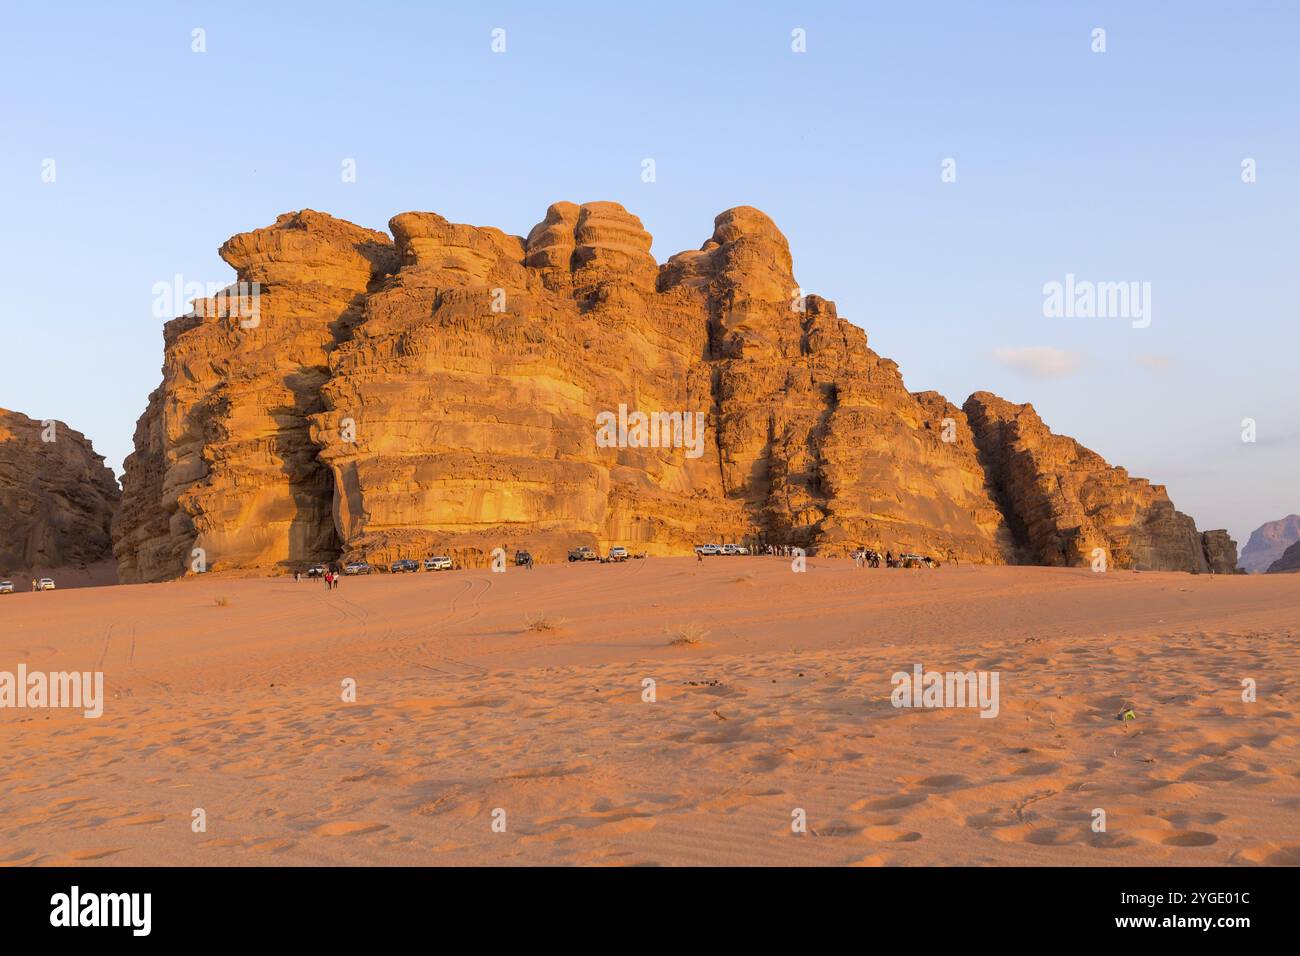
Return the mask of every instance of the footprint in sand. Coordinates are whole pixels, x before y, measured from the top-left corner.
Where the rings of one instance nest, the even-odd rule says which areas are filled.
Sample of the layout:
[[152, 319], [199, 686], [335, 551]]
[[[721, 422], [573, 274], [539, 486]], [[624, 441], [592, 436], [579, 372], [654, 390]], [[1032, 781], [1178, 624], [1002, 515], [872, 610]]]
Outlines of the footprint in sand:
[[1202, 831], [1181, 831], [1164, 836], [1160, 842], [1166, 846], [1185, 847], [1200, 847], [1212, 845], [1219, 839], [1213, 834]]
[[[285, 852], [297, 846], [297, 842], [290, 839], [276, 839], [272, 838], [253, 843], [250, 848], [255, 852], [277, 854]], [[378, 829], [383, 829], [382, 824]]]
[[41, 855], [38, 851], [22, 849], [0, 849], [0, 867], [11, 867], [24, 866], [34, 862], [39, 859]]
[[352, 836], [375, 832], [389, 828], [387, 824], [372, 822], [348, 821], [338, 821], [319, 826], [312, 832], [322, 836]]
[[891, 826], [871, 826], [864, 829], [862, 833], [866, 838], [876, 842], [906, 843], [920, 841], [923, 835], [919, 832]]
[[1291, 867], [1300, 866], [1300, 845], [1288, 846], [1279, 846], [1275, 844], [1264, 844], [1246, 848], [1234, 854], [1230, 862], [1244, 862], [1262, 865], [1275, 866], [1287, 866]]
[[129, 848], [101, 848], [71, 851], [68, 855], [74, 860], [81, 861], [96, 860], [104, 858], [124, 851]]
[[157, 814], [135, 814], [117, 818], [109, 821], [104, 825], [108, 827], [118, 827], [151, 825], [165, 822], [165, 817]]

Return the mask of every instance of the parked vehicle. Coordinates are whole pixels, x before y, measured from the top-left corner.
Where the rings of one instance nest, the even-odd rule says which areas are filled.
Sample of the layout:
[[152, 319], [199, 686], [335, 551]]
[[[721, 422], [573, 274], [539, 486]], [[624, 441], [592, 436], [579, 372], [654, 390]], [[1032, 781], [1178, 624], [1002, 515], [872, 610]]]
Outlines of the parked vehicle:
[[55, 583], [53, 579], [47, 577], [39, 579], [38, 590], [43, 591], [52, 591], [56, 589]]
[[404, 559], [392, 563], [389, 569], [391, 573], [414, 573], [420, 571], [420, 563], [414, 560]]
[[9, 581], [0, 581], [0, 594], [9, 593], [14, 593], [14, 586], [12, 581]]
[[520, 550], [515, 553], [515, 562], [516, 566], [526, 566], [532, 562], [532, 555], [527, 551]]
[[451, 558], [446, 556], [434, 556], [425, 559], [423, 563], [424, 570], [428, 571], [445, 570], [451, 570], [453, 566]]
[[372, 566], [364, 562], [355, 562], [347, 565], [344, 570], [344, 575], [367, 575], [371, 574], [373, 570]]
[[599, 556], [592, 548], [585, 546], [581, 546], [568, 552], [568, 562], [583, 561], [599, 561]]
[[722, 553], [721, 548], [716, 544], [705, 544], [696, 546], [695, 551], [697, 554], [705, 556], [718, 555]]
[[629, 553], [625, 547], [618, 546], [611, 548], [608, 557], [609, 562], [623, 562], [629, 560]]
[[326, 565], [317, 565], [310, 568], [307, 572], [307, 577], [312, 578], [316, 578], [323, 577], [326, 573], [328, 569]]

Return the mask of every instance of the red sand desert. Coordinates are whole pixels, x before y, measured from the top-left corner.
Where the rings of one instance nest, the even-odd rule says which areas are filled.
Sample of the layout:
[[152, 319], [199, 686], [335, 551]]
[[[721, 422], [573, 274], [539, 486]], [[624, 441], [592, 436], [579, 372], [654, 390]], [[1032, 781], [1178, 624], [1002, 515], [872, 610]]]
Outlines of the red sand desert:
[[[0, 709], [0, 864], [33, 864], [1067, 864], [1300, 864], [1300, 575], [1224, 576], [1016, 567], [862, 570], [846, 559], [809, 559], [806, 573], [792, 573], [789, 559], [656, 558], [619, 565], [561, 565], [346, 579], [331, 593], [318, 580], [214, 578], [0, 597], [0, 670], [103, 670], [106, 700], [99, 720], [68, 710]], [[993, 720], [970, 708], [894, 708], [891, 674], [924, 669], [998, 671], [1001, 703]], [[672, 644], [680, 632], [707, 632], [698, 644]], [[344, 680], [356, 681], [356, 703], [342, 701]], [[1244, 679], [1255, 681], [1257, 700], [1243, 701]], [[1094, 831], [1095, 810], [1105, 811], [1106, 830]]]

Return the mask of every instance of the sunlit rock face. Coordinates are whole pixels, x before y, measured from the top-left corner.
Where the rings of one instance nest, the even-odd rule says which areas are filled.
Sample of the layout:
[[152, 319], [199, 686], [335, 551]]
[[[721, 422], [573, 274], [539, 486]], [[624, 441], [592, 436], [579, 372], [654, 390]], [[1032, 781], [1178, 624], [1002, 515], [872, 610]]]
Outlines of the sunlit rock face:
[[[742, 206], [720, 214], [703, 246], [656, 264], [642, 221], [614, 202], [559, 203], [524, 237], [411, 211], [389, 221], [391, 237], [310, 211], [281, 216], [273, 226], [234, 237], [221, 250], [242, 282], [260, 284], [260, 322], [252, 328], [209, 304], [167, 325], [163, 379], [139, 424], [114, 539], [121, 575], [126, 580], [159, 580], [189, 572], [197, 548], [209, 570], [286, 570], [337, 559], [376, 562], [446, 553], [466, 565], [484, 564], [494, 547], [525, 548], [541, 560], [559, 560], [576, 545], [682, 555], [703, 541], [785, 544], [834, 555], [862, 546], [987, 562], [1078, 563], [1082, 545], [1058, 553], [1017, 531], [1028, 516], [1010, 507], [997, 451], [980, 444], [972, 415], [933, 392], [909, 393], [895, 363], [872, 352], [862, 329], [838, 317], [833, 302], [799, 291], [786, 239], [763, 212]], [[1180, 536], [1186, 520], [1154, 489], [1125, 527], [1133, 565], [1203, 569]], [[1116, 518], [1087, 533], [1109, 545], [1123, 522]]]
[[1208, 542], [1197, 530], [1193, 519], [1175, 509], [1163, 486], [1129, 476], [1124, 468], [1114, 467], [1070, 437], [1054, 435], [1029, 404], [1015, 405], [987, 392], [976, 392], [964, 405], [993, 494], [1007, 520], [1015, 540], [1017, 561], [1058, 566], [1096, 565], [1123, 569], [1204, 572], [1212, 569], [1206, 547], [1212, 549], [1215, 569], [1230, 574], [1235, 561], [1235, 546], [1225, 532], [1212, 532]]

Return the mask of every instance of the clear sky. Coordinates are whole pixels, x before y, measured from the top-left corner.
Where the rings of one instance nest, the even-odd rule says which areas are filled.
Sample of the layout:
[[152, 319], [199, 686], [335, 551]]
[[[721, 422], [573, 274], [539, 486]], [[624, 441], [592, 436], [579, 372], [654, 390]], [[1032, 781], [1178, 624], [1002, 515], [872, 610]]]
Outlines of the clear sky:
[[[148, 394], [160, 381], [162, 321], [153, 315], [155, 282], [233, 280], [215, 251], [226, 238], [307, 206], [381, 230], [394, 213], [419, 209], [524, 235], [553, 201], [618, 200], [644, 220], [659, 260], [706, 240], [717, 212], [744, 203], [766, 210], [789, 238], [801, 287], [836, 301], [842, 315], [864, 327], [875, 350], [898, 361], [911, 390], [938, 389], [958, 404], [978, 388], [1034, 404], [1047, 423], [1137, 474], [1167, 485], [1175, 503], [1205, 528], [1228, 527], [1240, 544], [1256, 525], [1300, 510], [1300, 315], [1300, 4], [1287, 2], [713, 3], [375, 3], [4, 3], [0, 47], [0, 405], [84, 430], [119, 473]], [[1150, 326], [1138, 329], [1126, 318], [1044, 317], [1044, 285], [1070, 275], [1092, 282], [1151, 282]], [[1242, 442], [1242, 419], [1256, 419], [1258, 441]], [[493, 29], [505, 29], [505, 53], [492, 52]], [[806, 53], [792, 51], [793, 30], [806, 31]], [[343, 182], [343, 160], [356, 160], [356, 182]], [[193, 52], [193, 30], [205, 30], [206, 53]], [[1255, 160], [1256, 182], [1243, 182], [1244, 159]], [[645, 158], [655, 160], [656, 181], [642, 181]], [[1097, 27], [1105, 29], [1105, 53], [1092, 52]], [[956, 181], [943, 182], [944, 160], [955, 160]]]

